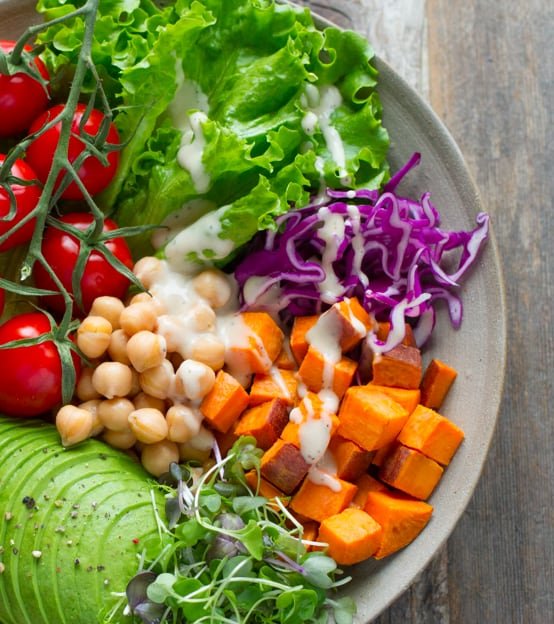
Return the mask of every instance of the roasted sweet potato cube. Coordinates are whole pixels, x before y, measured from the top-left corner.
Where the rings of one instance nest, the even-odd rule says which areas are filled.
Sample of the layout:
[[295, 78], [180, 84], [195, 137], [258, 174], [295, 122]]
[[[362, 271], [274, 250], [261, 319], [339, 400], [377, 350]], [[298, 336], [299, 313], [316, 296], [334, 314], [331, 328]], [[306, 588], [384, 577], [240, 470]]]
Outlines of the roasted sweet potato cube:
[[322, 354], [314, 347], [310, 346], [303, 360], [298, 372], [300, 378], [309, 390], [316, 393], [325, 388], [328, 378], [332, 383], [332, 391], [340, 398], [342, 397], [351, 384], [358, 365], [349, 358], [343, 357], [336, 363], [328, 362]]
[[286, 404], [290, 406], [296, 404], [298, 382], [294, 372], [285, 370], [280, 370], [273, 366], [268, 374], [256, 374], [252, 385], [250, 389], [250, 405], [257, 405], [276, 398], [280, 399]]
[[252, 436], [256, 439], [258, 447], [267, 450], [276, 442], [288, 422], [288, 414], [285, 402], [280, 399], [273, 399], [245, 411], [235, 426], [234, 432], [237, 436], [246, 435]]
[[279, 439], [264, 454], [261, 461], [261, 475], [276, 487], [287, 494], [295, 490], [307, 473], [310, 466], [304, 459], [299, 449], [294, 445]]
[[457, 375], [456, 370], [437, 359], [432, 359], [426, 369], [421, 382], [421, 402], [424, 406], [435, 409], [440, 408], [449, 390]]
[[364, 473], [366, 472], [370, 464], [373, 453], [362, 448], [350, 440], [345, 439], [340, 436], [336, 435], [330, 440], [329, 448], [335, 461], [337, 469], [336, 475], [340, 478], [349, 481], [354, 481]]
[[245, 312], [240, 315], [242, 326], [236, 328], [237, 338], [237, 343], [228, 349], [226, 355], [227, 363], [238, 369], [255, 373], [264, 373], [268, 372], [281, 351], [283, 343], [283, 333], [270, 315], [264, 312]]
[[371, 463], [373, 465], [379, 467], [382, 465], [388, 454], [392, 449], [394, 445], [394, 441], [390, 443], [381, 447], [375, 451], [375, 453], [372, 458]]
[[382, 481], [395, 488], [420, 500], [424, 500], [429, 497], [443, 474], [443, 469], [438, 463], [419, 452], [397, 443], [394, 448], [387, 456], [379, 470], [378, 476]]
[[432, 409], [418, 405], [398, 435], [398, 441], [406, 446], [419, 451], [428, 457], [443, 465], [447, 465], [457, 450], [464, 437], [463, 431], [452, 422]]
[[414, 540], [427, 524], [432, 514], [433, 507], [427, 503], [399, 493], [390, 491], [373, 491], [368, 494], [365, 511], [378, 522], [382, 529], [381, 541], [378, 549], [374, 556], [377, 559], [381, 559], [401, 549]]
[[339, 513], [350, 504], [358, 488], [353, 484], [340, 479], [336, 479], [337, 485], [337, 489], [332, 489], [327, 485], [321, 485], [314, 482], [306, 477], [298, 491], [291, 500], [290, 507], [294, 512], [315, 521], [320, 522], [328, 517]]
[[285, 338], [282, 349], [274, 363], [276, 367], [282, 370], [288, 370], [292, 371], [297, 369], [297, 365], [294, 359], [290, 346], [290, 341]]
[[327, 553], [338, 565], [351, 565], [362, 562], [375, 554], [381, 542], [382, 528], [372, 517], [363, 510], [350, 507], [337, 514], [323, 520], [320, 526], [318, 540], [328, 544]]
[[366, 504], [369, 492], [374, 491], [385, 491], [389, 488], [384, 484], [367, 473], [362, 475], [357, 479], [354, 482], [358, 489], [350, 505], [364, 510]]
[[382, 386], [374, 384], [374, 382], [370, 382], [367, 386], [368, 389], [388, 395], [394, 400], [405, 408], [410, 415], [416, 408], [420, 401], [421, 394], [419, 389], [408, 389], [389, 386]]
[[422, 372], [421, 354], [418, 348], [406, 346], [402, 344], [383, 354], [376, 354], [373, 360], [372, 368], [373, 372], [372, 382], [377, 385], [390, 386], [401, 388], [414, 389], [419, 388]]
[[384, 394], [368, 390], [366, 386], [356, 386], [348, 389], [340, 407], [339, 414], [340, 425], [337, 433], [344, 438], [351, 440], [367, 451], [372, 451], [388, 444], [394, 440], [408, 419], [408, 412], [399, 404], [388, 396]]
[[308, 316], [300, 316], [294, 318], [290, 339], [290, 347], [295, 359], [298, 364], [300, 364], [304, 358], [309, 348], [309, 344], [306, 337], [307, 332], [315, 325], [319, 318], [319, 315], [312, 315]]
[[253, 492], [270, 500], [277, 498], [279, 498], [283, 506], [287, 507], [290, 501], [289, 497], [262, 477], [258, 478], [258, 473], [254, 469], [245, 474], [246, 481], [250, 488]]
[[302, 540], [305, 541], [313, 542], [317, 541], [317, 538], [319, 530], [319, 523], [312, 521], [306, 521], [302, 523], [303, 531], [302, 536]]
[[211, 391], [206, 395], [201, 404], [200, 410], [208, 423], [215, 429], [223, 433], [227, 432], [248, 405], [249, 397], [247, 393], [236, 379], [221, 369], [216, 376], [215, 383]]
[[[377, 329], [376, 333], [377, 339], [385, 343], [390, 333], [390, 322], [380, 322]], [[405, 334], [404, 338], [401, 343], [406, 346], [417, 347], [413, 333], [412, 327], [407, 323], [405, 323]]]
[[332, 319], [332, 324], [336, 329], [336, 333], [341, 349], [343, 353], [347, 352], [354, 348], [366, 335], [368, 331], [373, 325], [373, 319], [360, 304], [357, 298], [348, 298], [336, 303], [328, 310], [324, 314]]

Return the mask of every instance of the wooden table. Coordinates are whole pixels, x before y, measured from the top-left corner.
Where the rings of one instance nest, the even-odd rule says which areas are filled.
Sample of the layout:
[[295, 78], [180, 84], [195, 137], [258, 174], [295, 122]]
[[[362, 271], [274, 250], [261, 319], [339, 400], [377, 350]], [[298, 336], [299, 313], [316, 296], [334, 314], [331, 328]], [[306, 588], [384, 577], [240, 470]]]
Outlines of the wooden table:
[[367, 35], [378, 53], [426, 98], [449, 128], [460, 147], [481, 192], [483, 204], [492, 216], [503, 265], [508, 311], [508, 357], [504, 395], [496, 435], [482, 476], [472, 501], [444, 549], [404, 595], [376, 621], [380, 624], [544, 624], [554, 621], [554, 417], [553, 404], [554, 336], [552, 306], [554, 302], [554, 137], [553, 133], [554, 87], [554, 3], [550, 0], [517, 0], [321, 0], [304, 3], [334, 21]]

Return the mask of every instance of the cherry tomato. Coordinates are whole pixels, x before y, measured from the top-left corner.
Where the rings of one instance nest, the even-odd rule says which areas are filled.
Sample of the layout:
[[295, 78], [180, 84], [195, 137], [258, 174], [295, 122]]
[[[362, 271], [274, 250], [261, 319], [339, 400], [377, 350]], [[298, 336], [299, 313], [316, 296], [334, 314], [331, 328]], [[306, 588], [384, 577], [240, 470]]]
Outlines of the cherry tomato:
[[[95, 298], [106, 295], [124, 298], [129, 285], [128, 279], [111, 266], [100, 252], [92, 251], [86, 264], [81, 284], [84, 311], [88, 312]], [[43, 236], [42, 251], [45, 258], [67, 290], [72, 293], [72, 278], [79, 251], [79, 241], [72, 235], [53, 227], [47, 227]], [[105, 242], [106, 247], [125, 265], [131, 269], [133, 265], [131, 253], [127, 244], [123, 238], [115, 238]], [[80, 230], [86, 230], [95, 219], [88, 213], [72, 213], [59, 218], [62, 222], [70, 224]], [[54, 283], [42, 265], [36, 262], [34, 270], [35, 283], [40, 288], [57, 290]], [[44, 303], [54, 311], [63, 312], [65, 305], [62, 297], [50, 296], [44, 298]], [[116, 230], [118, 225], [106, 218], [103, 232]]]
[[[0, 412], [8, 415], [26, 417], [37, 416], [49, 411], [61, 401], [62, 377], [61, 360], [55, 344], [50, 340], [40, 344], [0, 350], [2, 365], [2, 373], [0, 377]], [[0, 344], [20, 339], [37, 337], [49, 332], [51, 328], [49, 319], [41, 311], [16, 315], [0, 326]], [[73, 358], [77, 376], [80, 372], [80, 362], [76, 354]]]
[[[35, 118], [48, 107], [49, 98], [47, 93], [40, 83], [27, 74], [22, 72], [9, 76], [0, 74], [0, 137], [12, 137], [21, 134], [27, 130]], [[15, 45], [15, 41], [0, 40], [0, 47], [4, 53], [8, 53], [12, 51]], [[39, 58], [35, 58], [35, 63], [40, 73], [45, 80], [49, 80], [49, 75], [45, 66]], [[26, 50], [31, 51], [31, 46], [25, 46]]]
[[[36, 171], [40, 180], [45, 183], [51, 168], [55, 151], [59, 141], [61, 126], [60, 122], [35, 139], [27, 150], [27, 160]], [[95, 195], [104, 189], [110, 182], [115, 174], [119, 161], [119, 151], [113, 151], [108, 154], [108, 165], [104, 166], [96, 157], [90, 156], [84, 160], [77, 173], [89, 193]], [[40, 115], [32, 124], [29, 130], [30, 134], [37, 132], [49, 121], [55, 118], [63, 109], [64, 105], [57, 105]], [[91, 136], [96, 136], [104, 118], [104, 113], [93, 108], [84, 125], [84, 131]], [[69, 160], [72, 164], [84, 150], [84, 143], [73, 135], [69, 141], [68, 152]], [[80, 135], [80, 124], [87, 107], [83, 104], [78, 104], [72, 122], [71, 130], [74, 135]], [[73, 200], [83, 199], [82, 192], [74, 181], [62, 192], [62, 198]], [[115, 145], [119, 144], [119, 136], [115, 126], [111, 123], [107, 138], [107, 142]], [[59, 181], [64, 175], [60, 175]]]
[[[7, 221], [0, 219], [0, 237], [8, 232], [15, 224], [19, 222], [36, 207], [41, 194], [41, 190], [38, 184], [26, 185], [10, 184], [10, 187], [16, 198], [16, 212], [13, 218]], [[7, 238], [0, 246], [0, 253], [20, 244], [29, 241], [33, 234], [36, 220], [33, 218]], [[17, 159], [11, 169], [11, 175], [27, 181], [37, 180], [37, 176], [31, 167], [23, 160]], [[11, 205], [10, 197], [7, 191], [0, 185], [0, 218], [5, 216], [9, 213]], [[3, 163], [6, 157], [0, 153], [0, 167]]]

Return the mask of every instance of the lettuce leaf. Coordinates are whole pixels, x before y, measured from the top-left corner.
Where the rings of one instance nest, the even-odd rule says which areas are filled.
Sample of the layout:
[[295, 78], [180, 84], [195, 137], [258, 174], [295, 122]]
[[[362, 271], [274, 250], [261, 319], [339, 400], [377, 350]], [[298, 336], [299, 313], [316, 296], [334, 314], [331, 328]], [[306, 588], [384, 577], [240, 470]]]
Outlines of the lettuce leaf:
[[[158, 5], [148, 0], [107, 0], [101, 3], [92, 57], [103, 77], [106, 92], [117, 112], [116, 122], [125, 143], [120, 166], [111, 186], [99, 197], [99, 204], [123, 226], [144, 223], [162, 224], [200, 196], [213, 204], [221, 218], [220, 237], [232, 241], [234, 249], [245, 243], [259, 230], [275, 227], [274, 219], [291, 208], [304, 206], [321, 185], [377, 188], [388, 178], [387, 151], [389, 138], [381, 123], [381, 107], [376, 90], [377, 72], [370, 62], [374, 51], [361, 36], [333, 28], [317, 30], [308, 9], [266, 0], [178, 0]], [[75, 25], [54, 25], [40, 38], [47, 46], [44, 58], [62, 82], [76, 62], [82, 25], [77, 19]], [[198, 139], [200, 134], [203, 145], [199, 163], [205, 184], [200, 188], [197, 174], [178, 163], [182, 147]], [[52, 18], [80, 4], [78, 0], [39, 0], [38, 9]], [[325, 111], [317, 100], [327, 88], [337, 95], [336, 105]], [[153, 251], [147, 237], [132, 242], [138, 255]], [[199, 110], [205, 114], [197, 130], [191, 131], [189, 114]], [[201, 94], [196, 100], [180, 96], [191, 89]], [[309, 131], [306, 122], [310, 115], [320, 121]], [[341, 149], [331, 143], [330, 131]], [[330, 132], [325, 133], [323, 118]]]

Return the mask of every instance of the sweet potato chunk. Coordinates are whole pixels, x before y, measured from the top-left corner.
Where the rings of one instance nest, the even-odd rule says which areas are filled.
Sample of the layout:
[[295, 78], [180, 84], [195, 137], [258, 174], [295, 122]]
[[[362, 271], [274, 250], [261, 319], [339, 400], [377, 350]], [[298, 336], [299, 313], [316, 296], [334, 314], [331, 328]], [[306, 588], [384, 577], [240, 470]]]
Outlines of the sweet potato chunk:
[[349, 505], [357, 491], [357, 487], [353, 484], [343, 480], [337, 479], [340, 488], [336, 491], [325, 485], [320, 485], [306, 478], [298, 491], [291, 500], [290, 506], [293, 511], [307, 518], [320, 522], [329, 517], [339, 513]]
[[377, 385], [371, 382], [366, 386], [370, 390], [385, 394], [390, 397], [405, 408], [410, 415], [415, 409], [419, 403], [421, 394], [419, 389], [412, 389], [398, 388], [390, 386], [383, 386]]
[[375, 554], [380, 544], [382, 532], [381, 526], [368, 514], [362, 510], [350, 507], [337, 514], [323, 520], [320, 526], [318, 540], [328, 544], [327, 553], [340, 565], [352, 565], [365, 560]]
[[298, 383], [294, 372], [286, 370], [282, 370], [272, 367], [269, 374], [256, 374], [252, 385], [250, 389], [250, 405], [257, 405], [276, 398], [280, 399], [286, 404], [290, 406], [296, 404], [297, 394], [297, 387]]
[[293, 323], [290, 340], [290, 348], [298, 364], [300, 364], [304, 358], [309, 348], [309, 344], [306, 338], [307, 333], [316, 323], [320, 315], [310, 315], [312, 316], [295, 317]]
[[277, 358], [274, 363], [276, 367], [282, 370], [296, 370], [297, 366], [290, 348], [290, 343], [286, 338], [283, 343], [283, 347]]
[[256, 470], [252, 470], [244, 474], [246, 481], [250, 488], [253, 492], [270, 500], [277, 498], [279, 498], [283, 506], [287, 507], [289, 503], [289, 497], [261, 476], [259, 479]]
[[448, 464], [464, 438], [464, 432], [448, 419], [429, 408], [419, 405], [411, 415], [398, 436], [398, 441], [406, 446], [419, 451], [428, 457], [443, 465]]
[[[390, 322], [379, 322], [376, 334], [377, 338], [382, 342], [386, 342], [390, 332]], [[406, 346], [417, 347], [413, 333], [412, 327], [407, 323], [405, 323], [405, 336], [401, 343]]]
[[368, 331], [373, 325], [373, 320], [363, 307], [360, 304], [357, 298], [348, 298], [336, 303], [328, 310], [324, 314], [332, 319], [333, 326], [337, 328], [336, 332], [342, 352], [344, 353], [349, 351], [357, 345], [366, 335]]
[[225, 434], [248, 405], [249, 397], [247, 393], [236, 379], [221, 369], [216, 376], [215, 384], [212, 389], [205, 397], [201, 404], [200, 409], [207, 422], [215, 429]]
[[326, 379], [332, 380], [332, 391], [340, 398], [342, 397], [351, 384], [357, 367], [356, 363], [350, 359], [345, 357], [341, 358], [337, 363], [327, 362], [322, 354], [312, 346], [310, 346], [303, 360], [298, 372], [300, 378], [309, 390], [316, 393], [321, 391], [325, 387]]
[[266, 451], [262, 457], [261, 464], [261, 475], [276, 487], [287, 494], [290, 494], [300, 483], [307, 473], [310, 466], [304, 459], [299, 449], [294, 445], [279, 439], [272, 447]]
[[372, 458], [371, 463], [373, 465], [380, 467], [383, 463], [387, 456], [394, 446], [394, 442], [390, 443], [376, 450]]
[[373, 491], [368, 494], [365, 510], [382, 528], [381, 542], [378, 549], [374, 556], [377, 559], [381, 559], [401, 549], [414, 540], [427, 524], [432, 514], [433, 507], [426, 502], [420, 501], [400, 493], [385, 491]]
[[348, 389], [339, 411], [339, 418], [340, 422], [338, 433], [342, 437], [354, 442], [367, 451], [373, 451], [392, 442], [396, 437], [408, 418], [408, 413], [403, 407], [387, 395], [370, 390], [365, 386], [356, 386]]
[[312, 521], [307, 521], [302, 523], [303, 529], [302, 540], [307, 541], [313, 542], [317, 541], [317, 538], [319, 530], [319, 523]]
[[381, 480], [395, 488], [418, 499], [424, 500], [429, 497], [443, 474], [443, 468], [436, 462], [417, 451], [404, 446], [400, 444], [396, 444], [392, 451], [388, 455], [379, 470], [378, 476]]
[[226, 357], [233, 367], [243, 370], [247, 370], [253, 373], [264, 373], [268, 372], [281, 351], [283, 343], [283, 332], [273, 320], [270, 315], [264, 312], [245, 312], [240, 314], [244, 327], [237, 331], [246, 335], [240, 337], [239, 342], [228, 350]]
[[336, 463], [338, 477], [348, 481], [354, 481], [364, 473], [366, 472], [370, 464], [373, 452], [367, 451], [351, 441], [336, 435], [330, 441], [329, 448]]
[[245, 411], [235, 427], [234, 433], [238, 436], [245, 435], [251, 435], [256, 439], [258, 447], [266, 450], [272, 446], [278, 439], [288, 422], [288, 414], [285, 402], [280, 399], [273, 399]]
[[418, 348], [406, 346], [401, 344], [386, 353], [375, 355], [372, 366], [373, 372], [372, 382], [376, 385], [391, 386], [400, 388], [415, 389], [419, 388], [421, 380], [422, 370], [421, 355]]
[[440, 408], [449, 390], [457, 375], [456, 370], [437, 359], [433, 359], [427, 367], [421, 382], [421, 401], [422, 405], [435, 409]]
[[387, 486], [367, 473], [362, 475], [357, 479], [354, 482], [358, 489], [351, 503], [351, 507], [356, 507], [360, 509], [364, 509], [370, 491], [386, 491], [388, 490]]

